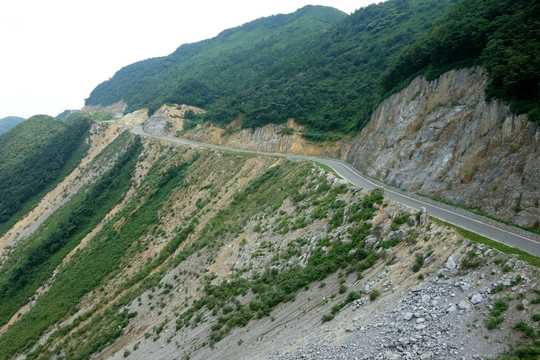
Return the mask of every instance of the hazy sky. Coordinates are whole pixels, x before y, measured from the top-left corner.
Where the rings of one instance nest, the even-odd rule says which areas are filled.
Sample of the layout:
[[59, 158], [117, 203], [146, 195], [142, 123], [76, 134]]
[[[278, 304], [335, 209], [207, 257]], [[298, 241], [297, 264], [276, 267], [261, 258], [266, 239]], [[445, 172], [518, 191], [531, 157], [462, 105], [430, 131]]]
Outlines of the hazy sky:
[[0, 0], [0, 118], [12, 115], [26, 117], [37, 114], [47, 114], [55, 116], [66, 109], [80, 109], [94, 87], [110, 77], [123, 66], [143, 59], [171, 54], [179, 45], [214, 37], [221, 31], [261, 17], [281, 13], [289, 13], [308, 4], [317, 4], [331, 6], [350, 13], [377, 0], [227, 0], [148, 0], [144, 1], [136, 0]]

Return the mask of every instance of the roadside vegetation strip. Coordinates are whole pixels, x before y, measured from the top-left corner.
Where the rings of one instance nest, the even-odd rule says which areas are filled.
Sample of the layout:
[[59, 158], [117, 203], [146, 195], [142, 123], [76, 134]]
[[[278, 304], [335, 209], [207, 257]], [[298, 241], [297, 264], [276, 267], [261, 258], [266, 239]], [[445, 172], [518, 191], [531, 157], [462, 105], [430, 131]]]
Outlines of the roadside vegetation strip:
[[498, 250], [506, 254], [511, 254], [518, 255], [519, 259], [528, 263], [536, 267], [540, 267], [540, 258], [524, 251], [510, 246], [483, 236], [455, 225], [431, 216], [431, 220], [438, 224], [443, 225], [450, 227], [454, 229], [460, 234], [470, 240], [476, 242], [482, 243]]
[[540, 220], [537, 220], [535, 225], [531, 229], [531, 227], [522, 226], [518, 224], [510, 222], [510, 221], [498, 218], [483, 211], [478, 208], [471, 208], [458, 204], [443, 199], [431, 197], [427, 195], [417, 192], [416, 195], [429, 199], [454, 207], [465, 210], [474, 214], [488, 218], [495, 221], [527, 231], [536, 234], [540, 235]]

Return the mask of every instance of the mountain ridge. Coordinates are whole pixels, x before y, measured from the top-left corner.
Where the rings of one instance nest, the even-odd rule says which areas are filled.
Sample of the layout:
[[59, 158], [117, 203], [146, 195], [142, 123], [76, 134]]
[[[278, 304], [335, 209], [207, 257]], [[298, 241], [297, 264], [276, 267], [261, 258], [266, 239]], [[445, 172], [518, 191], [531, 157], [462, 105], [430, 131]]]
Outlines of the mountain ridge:
[[11, 116], [0, 119], [0, 134], [7, 132], [7, 131], [21, 122], [25, 120], [24, 118], [15, 116]]

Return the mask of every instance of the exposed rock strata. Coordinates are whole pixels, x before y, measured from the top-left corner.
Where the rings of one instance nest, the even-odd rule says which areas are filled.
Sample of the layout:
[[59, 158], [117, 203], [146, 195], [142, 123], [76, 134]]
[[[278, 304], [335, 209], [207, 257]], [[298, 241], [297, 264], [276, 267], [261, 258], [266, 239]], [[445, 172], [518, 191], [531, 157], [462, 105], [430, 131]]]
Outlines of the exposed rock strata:
[[[144, 131], [152, 135], [161, 136], [173, 135], [178, 131], [184, 130], [184, 117], [187, 111], [191, 111], [196, 114], [205, 112], [205, 110], [196, 107], [185, 105], [181, 105], [171, 106], [163, 105], [149, 118], [145, 113], [140, 119], [144, 121], [142, 123]], [[139, 125], [138, 123], [133, 125]]]
[[533, 227], [540, 217], [540, 182], [540, 127], [527, 120], [525, 115], [516, 116], [510, 113], [508, 106], [499, 101], [485, 102], [484, 91], [487, 80], [486, 73], [479, 68], [448, 71], [435, 81], [427, 81], [422, 78], [415, 79], [407, 88], [384, 101], [374, 112], [369, 124], [355, 141], [347, 155], [347, 160], [370, 175], [402, 188], [446, 200], [469, 207], [477, 207], [490, 214], [523, 225]]
[[[321, 155], [338, 158], [342, 157], [343, 151], [348, 147], [339, 142], [323, 145], [311, 143], [301, 136], [304, 127], [296, 123], [293, 119], [289, 119], [286, 124], [270, 124], [260, 128], [252, 129], [240, 129], [240, 125], [232, 123], [228, 135], [224, 129], [213, 126], [199, 126], [193, 131], [186, 134], [186, 138], [197, 141], [202, 142], [219, 144], [241, 149], [279, 153], [287, 153], [313, 155]], [[295, 131], [290, 134], [284, 134], [282, 133], [285, 128], [289, 128]]]

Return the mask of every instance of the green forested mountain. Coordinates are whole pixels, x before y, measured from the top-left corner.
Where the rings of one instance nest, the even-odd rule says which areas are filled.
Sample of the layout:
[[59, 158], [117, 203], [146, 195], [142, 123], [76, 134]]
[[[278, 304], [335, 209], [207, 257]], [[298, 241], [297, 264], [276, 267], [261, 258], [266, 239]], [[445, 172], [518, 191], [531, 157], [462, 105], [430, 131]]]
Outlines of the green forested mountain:
[[244, 87], [249, 86], [257, 75], [270, 68], [278, 61], [304, 49], [309, 42], [318, 35], [347, 15], [333, 8], [309, 6], [299, 10], [293, 14], [272, 16], [254, 21], [235, 28], [224, 31], [214, 38], [191, 44], [182, 45], [169, 56], [150, 59], [127, 66], [116, 73], [112, 79], [99, 85], [86, 100], [86, 105], [109, 104], [124, 99], [129, 105], [131, 110], [143, 107], [158, 108], [164, 101], [173, 99], [199, 106], [206, 106], [213, 103], [228, 105], [228, 100], [223, 96], [233, 96]]
[[90, 126], [90, 120], [81, 118], [69, 124], [45, 115], [36, 115], [23, 122], [0, 136], [0, 233], [4, 232], [13, 221], [12, 217], [22, 210], [31, 199], [52, 184], [56, 182], [70, 170], [77, 166], [86, 150], [87, 146], [83, 140], [88, 133]]
[[21, 122], [25, 120], [25, 119], [21, 117], [11, 116], [0, 119], [0, 134], [2, 134], [7, 131]]
[[150, 59], [130, 65], [118, 71], [112, 79], [99, 85], [86, 101], [86, 105], [109, 104], [125, 99], [131, 111], [146, 106], [153, 110], [165, 102], [184, 103], [203, 107], [209, 110], [207, 119], [224, 124], [241, 114], [244, 119], [243, 126], [250, 127], [283, 121], [291, 117], [315, 130], [343, 132], [361, 128], [366, 122], [372, 109], [377, 102], [377, 83], [379, 75], [406, 46], [411, 44], [433, 25], [435, 21], [455, 4], [455, 0], [391, 0], [380, 4], [368, 6], [348, 16], [332, 8], [308, 6], [288, 15], [279, 15], [257, 20], [237, 28], [224, 31], [215, 38], [192, 44], [184, 45], [167, 57]]
[[205, 119], [224, 125], [241, 115], [244, 127], [262, 126], [268, 123], [280, 123], [290, 117], [308, 126], [307, 138], [328, 139], [328, 132], [349, 133], [360, 130], [367, 122], [374, 107], [386, 96], [403, 86], [415, 76], [422, 74], [433, 77], [453, 67], [482, 64], [490, 73], [490, 82], [486, 90], [489, 98], [498, 97], [510, 102], [515, 113], [528, 112], [531, 120], [540, 120], [539, 96], [540, 72], [540, 6], [536, 1], [484, 0], [463, 0], [456, 6], [457, 0], [391, 0], [363, 8], [348, 16], [332, 8], [308, 6], [292, 14], [263, 18], [224, 32], [212, 39], [182, 46], [170, 56], [146, 60], [123, 68], [111, 79], [99, 85], [86, 101], [87, 105], [110, 104], [124, 99], [132, 110], [148, 107], [151, 112], [164, 103], [185, 103], [209, 109]]
[[[242, 96], [251, 100], [255, 107], [238, 109], [247, 116], [244, 126], [253, 127], [272, 122], [279, 122], [291, 117], [315, 130], [346, 132], [359, 130], [366, 124], [373, 109], [379, 100], [378, 91], [378, 77], [397, 55], [425, 31], [432, 26], [433, 22], [454, 5], [456, 1], [390, 1], [361, 9], [339, 22], [334, 27], [317, 38], [308, 51], [297, 54], [291, 59], [283, 62], [260, 77], [258, 86]], [[318, 138], [316, 133], [311, 132], [312, 137]], [[271, 109], [270, 114], [265, 109]]]

